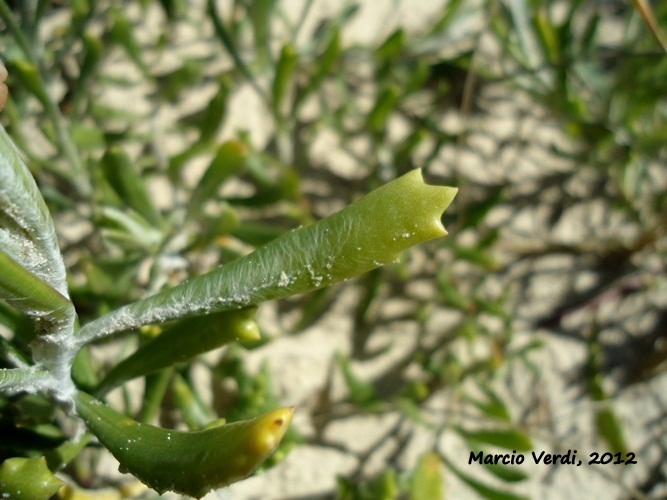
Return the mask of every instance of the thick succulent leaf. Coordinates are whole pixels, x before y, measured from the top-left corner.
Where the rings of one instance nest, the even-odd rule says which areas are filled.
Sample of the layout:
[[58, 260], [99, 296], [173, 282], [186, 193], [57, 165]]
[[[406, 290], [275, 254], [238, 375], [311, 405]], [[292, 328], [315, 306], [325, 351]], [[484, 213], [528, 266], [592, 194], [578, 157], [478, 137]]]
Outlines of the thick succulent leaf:
[[63, 483], [48, 469], [45, 458], [43, 457], [28, 458], [16, 457], [5, 460], [0, 466], [0, 490], [2, 498], [40, 500], [47, 500], [57, 493]]
[[169, 326], [155, 338], [140, 347], [137, 351], [117, 365], [109, 372], [96, 392], [97, 395], [102, 395], [128, 380], [160, 370], [179, 362], [185, 362], [198, 355], [234, 341], [259, 340], [259, 329], [254, 320], [255, 307], [241, 310], [224, 312], [202, 317], [194, 317], [181, 320]]
[[160, 493], [170, 490], [199, 498], [213, 489], [223, 487], [247, 477], [276, 449], [288, 428], [294, 408], [279, 409], [257, 418], [214, 427], [202, 431], [186, 432], [168, 430], [137, 422], [117, 412], [107, 405], [80, 391], [76, 398], [76, 408], [90, 429], [121, 464], [120, 470], [131, 473], [143, 482]]
[[33, 343], [33, 361], [51, 372], [53, 376], [43, 389], [53, 390], [63, 400], [69, 399], [74, 389], [70, 376], [69, 360], [74, 356], [77, 345], [69, 342], [76, 315], [67, 291], [65, 268], [59, 249], [54, 226], [45, 203], [31, 174], [2, 126], [0, 124], [0, 250], [0, 299], [5, 299], [14, 307], [37, 319], [37, 331], [40, 335], [38, 341]]
[[[7, 303], [30, 316], [49, 322], [61, 322], [65, 320], [72, 309], [71, 302], [56, 290], [26, 269], [0, 249], [0, 298], [5, 299]], [[41, 330], [48, 331], [52, 329], [45, 323], [41, 323]]]
[[203, 315], [221, 311], [243, 308], [263, 302], [317, 289], [345, 280], [396, 260], [402, 251], [412, 246], [447, 234], [439, 218], [456, 194], [456, 188], [426, 185], [423, 181], [420, 170], [415, 170], [374, 191], [337, 213], [315, 224], [286, 233], [253, 253], [172, 289], [130, 304], [84, 326], [78, 333], [79, 342], [84, 343], [116, 332], [136, 329], [145, 324], [157, 323], [190, 315]]
[[54, 226], [48, 210], [33, 178], [3, 127], [0, 124], [0, 248], [23, 267], [67, 298], [67, 290], [65, 268], [59, 249]]

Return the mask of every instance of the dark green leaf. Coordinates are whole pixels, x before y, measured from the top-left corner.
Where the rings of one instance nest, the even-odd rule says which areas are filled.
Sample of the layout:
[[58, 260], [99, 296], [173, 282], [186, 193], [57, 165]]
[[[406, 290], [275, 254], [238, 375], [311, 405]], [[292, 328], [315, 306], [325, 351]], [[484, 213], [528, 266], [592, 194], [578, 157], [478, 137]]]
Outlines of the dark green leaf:
[[24, 458], [16, 457], [5, 460], [0, 466], [0, 490], [4, 498], [9, 498], [21, 500], [47, 500], [57, 493], [63, 483], [48, 468], [44, 456], [32, 458]]
[[198, 355], [234, 341], [259, 340], [259, 330], [254, 320], [255, 308], [250, 308], [237, 311], [230, 311], [203, 316], [183, 319], [167, 327], [157, 337], [141, 346], [134, 354], [117, 364], [107, 375], [96, 392], [102, 395], [126, 381], [170, 366], [176, 363], [187, 361]]
[[254, 419], [218, 426], [201, 431], [185, 432], [164, 429], [137, 422], [119, 413], [107, 405], [80, 391], [76, 397], [76, 409], [90, 429], [118, 460], [123, 471], [129, 472], [160, 493], [169, 490], [200, 498], [213, 489], [223, 487], [247, 477], [276, 449], [288, 428], [294, 409], [290, 408], [279, 409]]

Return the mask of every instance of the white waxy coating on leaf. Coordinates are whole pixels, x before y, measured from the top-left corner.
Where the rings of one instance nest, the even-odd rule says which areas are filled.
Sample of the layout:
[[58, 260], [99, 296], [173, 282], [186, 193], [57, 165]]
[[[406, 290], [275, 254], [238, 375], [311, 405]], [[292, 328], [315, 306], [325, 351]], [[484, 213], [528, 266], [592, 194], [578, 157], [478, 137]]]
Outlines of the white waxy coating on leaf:
[[[54, 225], [44, 201], [32, 176], [3, 127], [0, 124], [0, 248], [4, 254], [4, 267], [13, 270], [12, 277], [6, 274], [4, 285], [0, 287], [0, 296], [18, 309], [38, 319], [44, 319], [40, 333], [33, 346], [33, 359], [37, 365], [46, 368], [53, 376], [44, 380], [43, 390], [50, 390], [63, 400], [69, 400], [75, 391], [70, 376], [71, 362], [77, 351], [77, 346], [72, 340], [75, 317], [74, 307], [69, 300], [64, 263], [59, 249]], [[27, 297], [16, 293], [32, 285], [37, 297]]]
[[382, 265], [395, 261], [404, 249], [447, 234], [439, 218], [455, 196], [456, 188], [426, 185], [419, 170], [415, 170], [374, 191], [337, 213], [315, 224], [288, 232], [248, 255], [172, 289], [128, 305], [84, 326], [78, 333], [79, 341], [83, 343], [111, 334], [188, 315], [202, 315], [220, 311], [236, 309], [316, 289], [351, 278]]
[[2, 126], [0, 125], [0, 245], [3, 250], [26, 269], [37, 276], [64, 296], [68, 297], [65, 271], [65, 267], [59, 250], [55, 228], [47, 208], [32, 176]]

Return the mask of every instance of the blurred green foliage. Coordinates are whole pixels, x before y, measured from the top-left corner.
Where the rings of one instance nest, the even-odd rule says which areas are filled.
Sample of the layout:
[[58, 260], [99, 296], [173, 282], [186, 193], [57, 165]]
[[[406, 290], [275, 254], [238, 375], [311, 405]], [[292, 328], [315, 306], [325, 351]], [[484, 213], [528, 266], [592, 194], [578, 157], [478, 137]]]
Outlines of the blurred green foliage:
[[[348, 43], [348, 29], [362, 6], [350, 1], [302, 37], [314, 2], [306, 0], [296, 16], [276, 0], [236, 0], [223, 7], [213, 0], [194, 8], [185, 0], [1, 2], [3, 59], [9, 70], [10, 97], [2, 121], [21, 149], [59, 225], [79, 228], [61, 242], [69, 268], [70, 292], [82, 324], [123, 304], [171, 286], [329, 213], [324, 201], [344, 203], [419, 166], [431, 180], [463, 188], [445, 222], [451, 237], [408, 254], [398, 264], [374, 271], [356, 282], [362, 293], [354, 311], [349, 350], [332, 360], [332, 370], [341, 375], [348, 396], [340, 401], [328, 383], [311, 412], [319, 417], [317, 436], [305, 439], [291, 434], [287, 442], [327, 445], [323, 430], [342, 416], [394, 413], [404, 425], [430, 433], [432, 446], [407, 470], [390, 461], [381, 472], [366, 469], [374, 450], [362, 455], [355, 473], [338, 480], [338, 498], [431, 498], [447, 494], [448, 478], [457, 478], [470, 492], [486, 498], [521, 498], [530, 476], [511, 467], [487, 467], [479, 474], [466, 469], [443, 449], [445, 439], [457, 439], [473, 450], [531, 450], [544, 440], [548, 419], [535, 415], [547, 400], [536, 395], [528, 403], [507, 391], [508, 379], [523, 378], [536, 387], [553, 374], [539, 362], [553, 337], [573, 339], [585, 354], [569, 382], [589, 405], [596, 446], [616, 452], [635, 448], [614, 405], [623, 388], [650, 383], [664, 372], [666, 327], [667, 195], [664, 164], [667, 159], [667, 58], [658, 41], [667, 23], [667, 3], [657, 2], [641, 15], [627, 2], [576, 0], [554, 3], [541, 0], [448, 2], [415, 33], [399, 25], [365, 45]], [[244, 365], [244, 347], [229, 349], [217, 361], [197, 360], [148, 378], [145, 401], [137, 409], [126, 391], [127, 411], [149, 418], [172, 406], [189, 428], [196, 428], [220, 413], [235, 421], [274, 407], [280, 398], [271, 387], [272, 360], [255, 374]], [[51, 423], [19, 427], [14, 418], [56, 411], [48, 402], [38, 411], [19, 398], [0, 398], [2, 437], [21, 431], [20, 444], [0, 443], [0, 460], [19, 447], [27, 455], [57, 449], [63, 432]], [[396, 348], [398, 343], [376, 348], [376, 332], [407, 320], [416, 326], [416, 340], [405, 356], [372, 378], [360, 376], [357, 368]], [[26, 357], [34, 332], [31, 323], [0, 302], [0, 324], [15, 335], [13, 345], [0, 336], [0, 359]], [[337, 287], [281, 304], [281, 312], [296, 311], [297, 332], [317, 323], [342, 289]], [[223, 408], [207, 408], [192, 377], [196, 366], [234, 384], [218, 387]], [[545, 306], [531, 291], [538, 282], [550, 289], [548, 274], [538, 270], [551, 256], [568, 261], [554, 272], [567, 279], [564, 291], [551, 293]], [[635, 479], [630, 488], [648, 496], [666, 478], [664, 446], [649, 480]], [[116, 361], [91, 351], [78, 362], [80, 377], [110, 370]], [[481, 122], [498, 118], [496, 107], [515, 100], [510, 131], [484, 129]], [[81, 486], [103, 487], [92, 468], [73, 463], [64, 471]], [[184, 49], [179, 30], [192, 29], [209, 45], [205, 53]], [[245, 119], [231, 123], [231, 109], [250, 91], [260, 111], [241, 109]], [[570, 223], [577, 213], [585, 236], [563, 238], [557, 231]], [[559, 137], [525, 134], [537, 121], [549, 124]], [[383, 313], [396, 298], [408, 305], [400, 316]], [[540, 214], [534, 229], [514, 225], [528, 214]], [[414, 293], [411, 281], [429, 281], [429, 293]], [[257, 113], [265, 131], [260, 141], [251, 121]], [[114, 342], [124, 357], [130, 352], [126, 340]], [[317, 151], [321, 140], [334, 143], [325, 155]], [[490, 153], [480, 145], [486, 138], [495, 144]], [[610, 307], [627, 315], [604, 313]]]

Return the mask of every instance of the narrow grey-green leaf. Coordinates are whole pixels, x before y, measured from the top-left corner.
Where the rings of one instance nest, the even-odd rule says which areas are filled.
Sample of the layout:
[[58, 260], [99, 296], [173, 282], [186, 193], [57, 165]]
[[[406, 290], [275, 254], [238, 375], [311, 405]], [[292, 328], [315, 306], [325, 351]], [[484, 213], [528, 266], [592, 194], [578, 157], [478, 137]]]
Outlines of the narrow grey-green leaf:
[[420, 170], [415, 170], [365, 196], [341, 211], [315, 224], [289, 232], [250, 254], [174, 288], [128, 305], [85, 325], [78, 333], [79, 342], [83, 343], [118, 332], [136, 329], [146, 324], [152, 324], [191, 315], [201, 315], [247, 307], [266, 301], [315, 290], [353, 277], [385, 264], [396, 261], [403, 250], [415, 245], [447, 234], [440, 220], [441, 214], [452, 201], [457, 189], [424, 184]]
[[68, 297], [64, 262], [60, 254], [55, 229], [46, 205], [32, 176], [2, 125], [0, 125], [0, 248], [20, 265], [59, 292], [63, 297]]
[[43, 370], [32, 367], [30, 368], [0, 369], [0, 392], [7, 392], [12, 393], [22, 391], [29, 391], [33, 392], [44, 387], [44, 380], [48, 377], [48, 373]]

